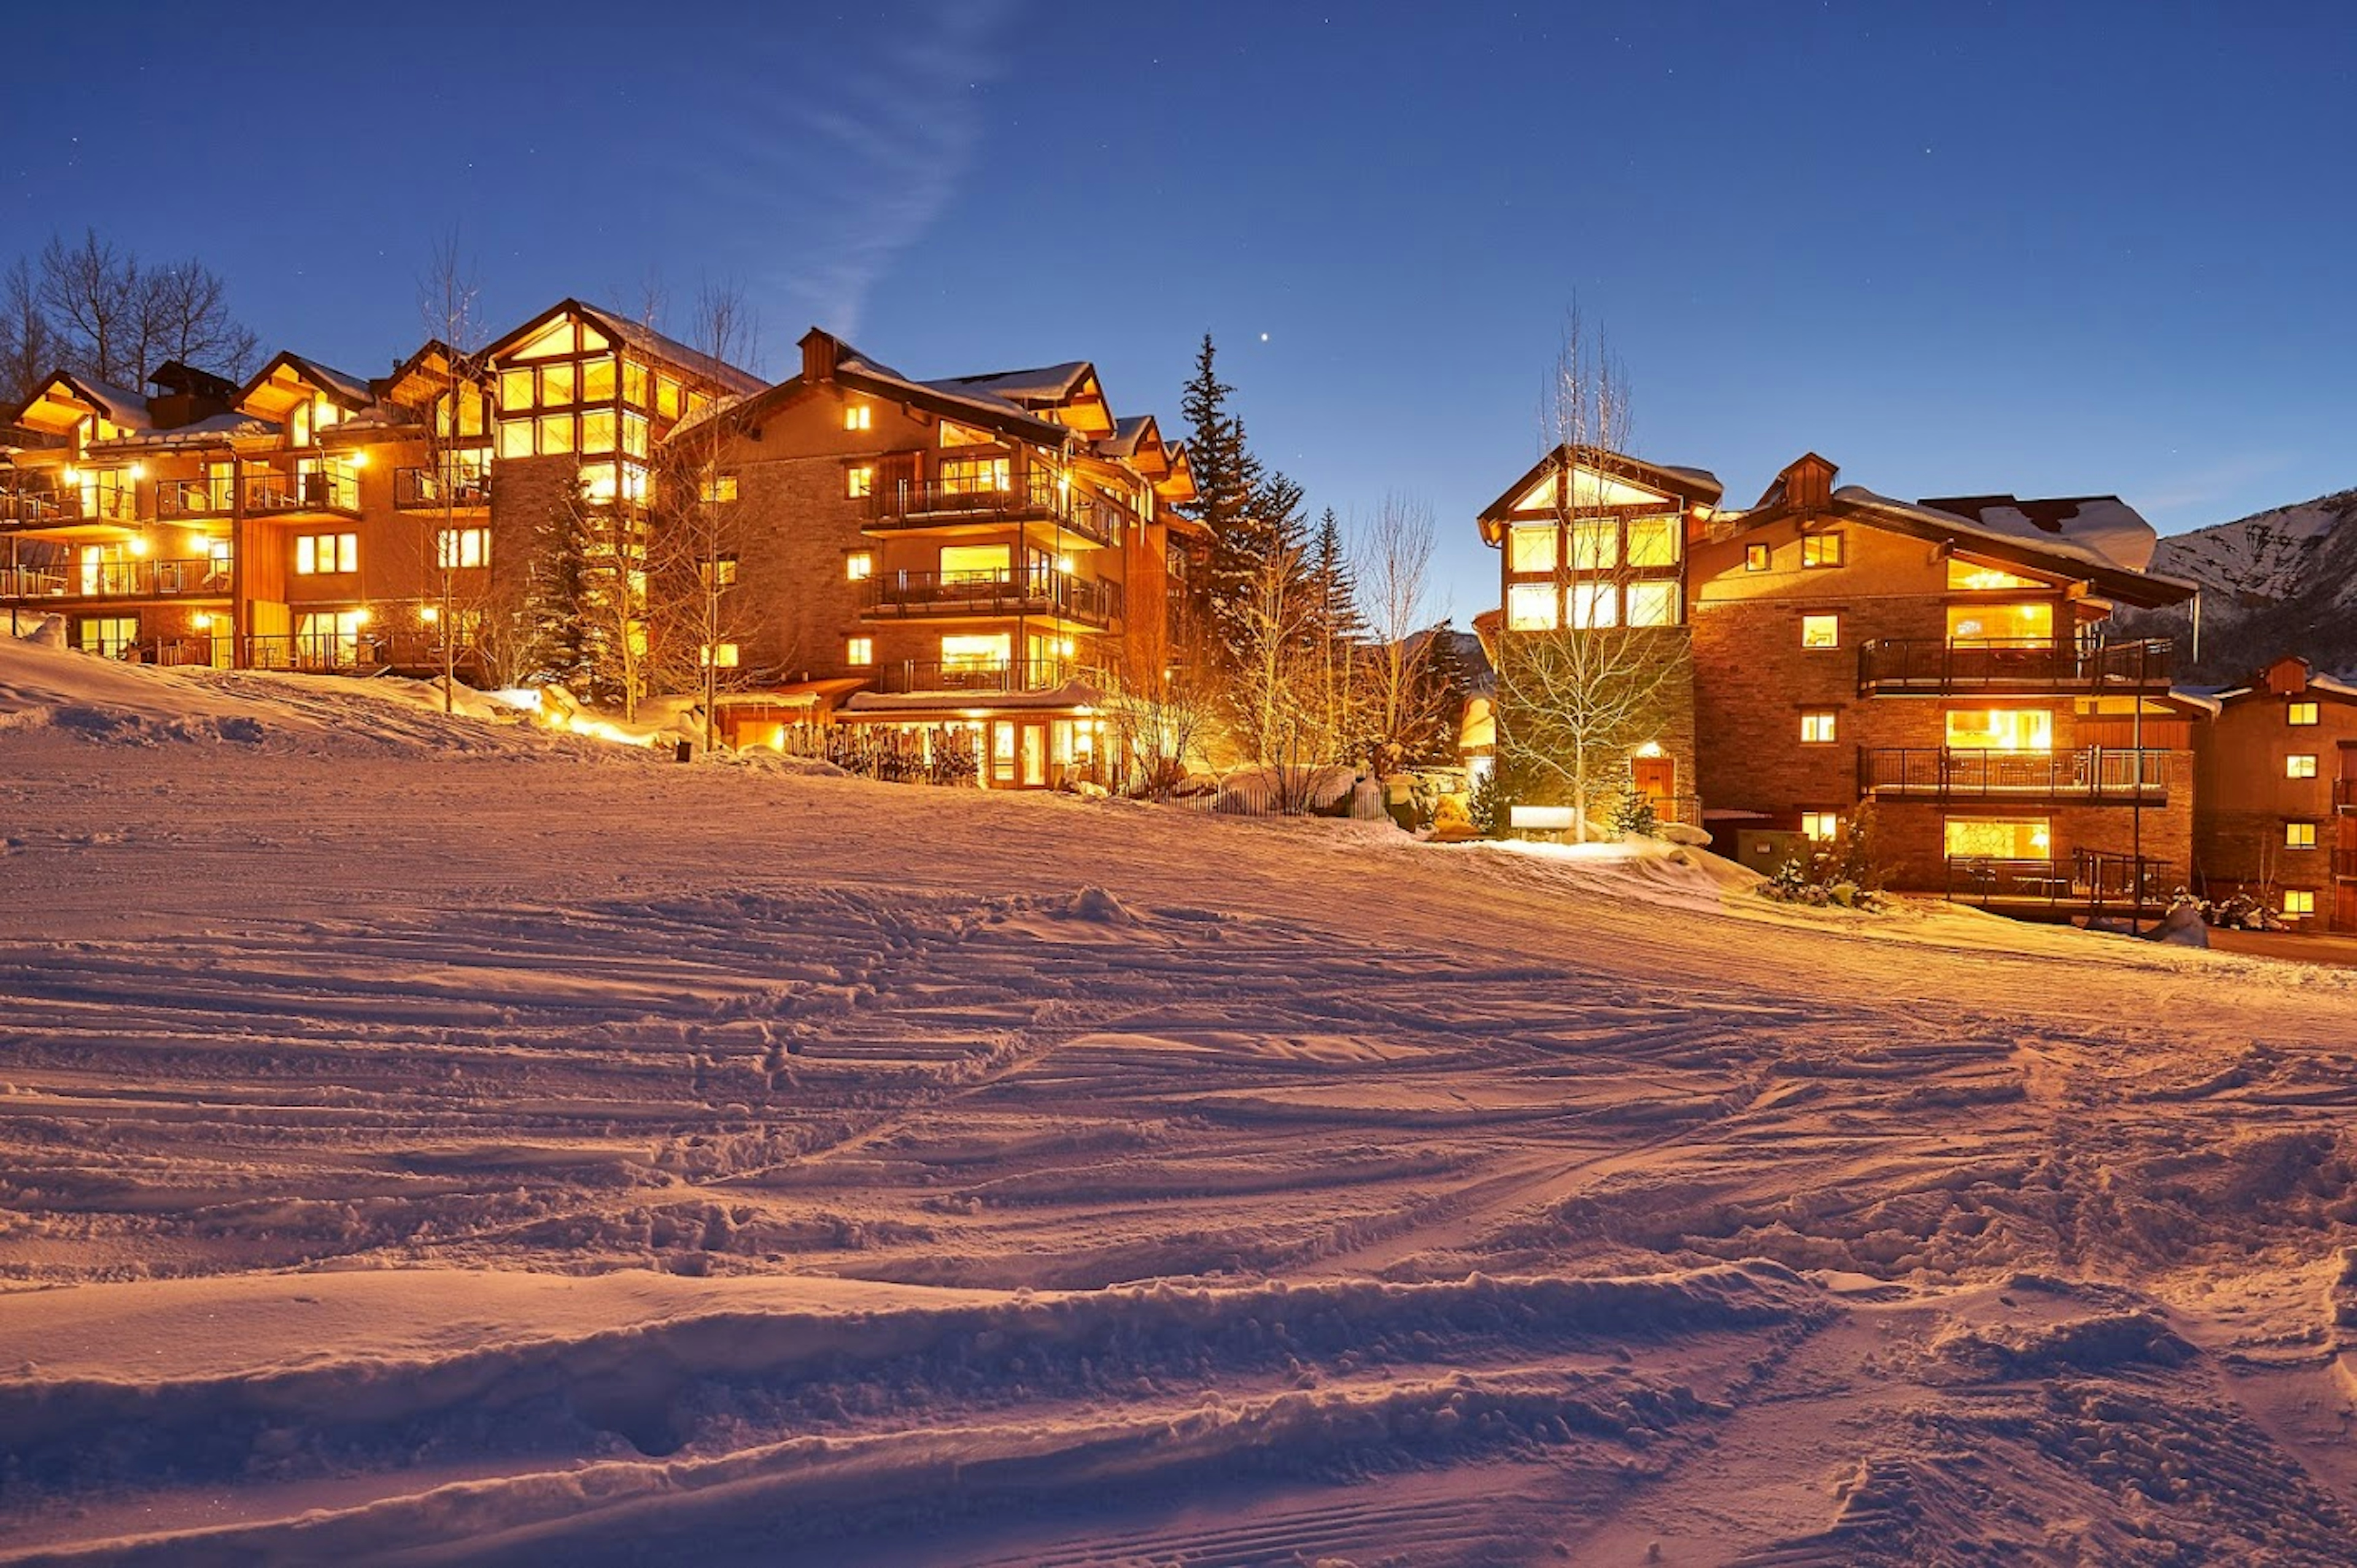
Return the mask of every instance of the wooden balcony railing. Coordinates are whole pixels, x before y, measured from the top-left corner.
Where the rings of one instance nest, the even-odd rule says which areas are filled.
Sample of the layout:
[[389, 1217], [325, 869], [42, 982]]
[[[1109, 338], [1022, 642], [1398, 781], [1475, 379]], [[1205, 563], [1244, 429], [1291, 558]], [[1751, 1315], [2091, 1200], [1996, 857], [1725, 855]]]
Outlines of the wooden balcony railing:
[[1993, 903], [2102, 909], [2165, 908], [2174, 884], [2171, 863], [2147, 857], [2081, 850], [2065, 858], [2023, 859], [1976, 856], [1948, 858], [1946, 896], [1953, 901], [1986, 905]]
[[1862, 645], [1859, 654], [1859, 687], [1864, 694], [2083, 691], [2125, 692], [2167, 690], [2173, 675], [2173, 647], [2169, 639], [2151, 639], [2084, 647], [2042, 641], [1875, 639]]
[[183, 560], [135, 560], [88, 564], [70, 562], [61, 565], [0, 567], [0, 600], [61, 599], [99, 600], [228, 595], [231, 582], [226, 563], [201, 558]]
[[1049, 476], [1034, 475], [1006, 489], [977, 489], [965, 480], [889, 480], [868, 497], [868, 530], [875, 531], [925, 528], [978, 521], [1047, 521], [1098, 544], [1111, 544], [1135, 519], [1130, 510], [1077, 487], [1060, 486]]
[[872, 617], [900, 618], [914, 616], [1053, 616], [1099, 627], [1109, 625], [1121, 612], [1119, 585], [1079, 577], [1058, 571], [1034, 570], [938, 574], [885, 573], [868, 579], [863, 596], [863, 613]]
[[[104, 643], [83, 650], [123, 661], [174, 667], [206, 667], [215, 664], [216, 641], [209, 636], [187, 637]], [[222, 654], [227, 653], [227, 637], [220, 639]]]
[[459, 470], [439, 470], [423, 466], [399, 468], [394, 474], [394, 505], [397, 510], [413, 511], [474, 510], [488, 508], [490, 503], [490, 482], [488, 475]]
[[370, 635], [312, 634], [251, 634], [240, 640], [240, 666], [253, 669], [323, 673], [343, 673], [382, 670], [386, 666], [382, 639]]
[[1857, 756], [1860, 794], [1943, 800], [2009, 799], [2166, 803], [2169, 780], [2170, 755], [2167, 750], [2093, 748], [2062, 751], [2016, 751], [1956, 748], [1865, 748]]
[[240, 478], [244, 512], [249, 518], [312, 513], [332, 513], [353, 516], [359, 515], [358, 476], [344, 469], [324, 468], [299, 473], [250, 472]]
[[1072, 682], [1092, 681], [1093, 672], [1073, 660], [1054, 659], [985, 662], [931, 660], [909, 660], [881, 671], [880, 689], [890, 693], [1006, 693], [1054, 691]]
[[2357, 811], [2357, 779], [2335, 779], [2333, 797], [2336, 809], [2342, 811]]

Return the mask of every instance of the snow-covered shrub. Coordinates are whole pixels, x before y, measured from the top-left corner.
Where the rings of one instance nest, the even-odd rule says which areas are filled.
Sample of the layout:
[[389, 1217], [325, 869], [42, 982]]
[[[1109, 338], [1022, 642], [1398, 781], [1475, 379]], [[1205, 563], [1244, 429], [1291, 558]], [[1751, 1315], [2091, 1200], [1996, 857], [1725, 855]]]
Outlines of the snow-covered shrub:
[[1631, 835], [1654, 837], [1660, 824], [1658, 815], [1650, 797], [1632, 786], [1623, 789], [1615, 802], [1611, 818], [1611, 827], [1615, 834], [1624, 838]]
[[1498, 837], [1503, 815], [1500, 800], [1496, 770], [1492, 768], [1482, 772], [1475, 783], [1465, 804], [1471, 828], [1483, 838]]

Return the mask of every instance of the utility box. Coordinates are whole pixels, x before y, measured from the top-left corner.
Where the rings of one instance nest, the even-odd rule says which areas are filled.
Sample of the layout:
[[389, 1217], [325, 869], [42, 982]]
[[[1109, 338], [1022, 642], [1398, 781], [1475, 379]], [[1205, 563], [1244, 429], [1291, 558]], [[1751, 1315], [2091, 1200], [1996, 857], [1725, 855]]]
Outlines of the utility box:
[[1803, 832], [1786, 830], [1744, 829], [1738, 832], [1738, 859], [1741, 865], [1769, 877], [1789, 861], [1797, 860], [1805, 865], [1811, 852], [1811, 840]]

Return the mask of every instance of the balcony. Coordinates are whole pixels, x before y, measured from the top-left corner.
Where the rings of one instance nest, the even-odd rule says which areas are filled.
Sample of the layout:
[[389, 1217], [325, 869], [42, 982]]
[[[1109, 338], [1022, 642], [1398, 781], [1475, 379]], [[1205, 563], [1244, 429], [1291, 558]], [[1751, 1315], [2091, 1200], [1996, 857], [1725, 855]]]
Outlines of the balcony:
[[1957, 748], [1860, 749], [1858, 763], [1859, 793], [1888, 799], [1989, 800], [2008, 800], [2070, 802], [2162, 804], [2168, 798], [2170, 755], [2168, 751], [2097, 748], [2066, 751], [2015, 751]]
[[93, 601], [227, 596], [231, 580], [227, 563], [199, 558], [180, 560], [135, 560], [86, 564], [72, 563], [56, 566], [0, 568], [0, 601], [58, 599]]
[[2333, 800], [2336, 810], [2342, 811], [2357, 811], [2357, 779], [2345, 778], [2334, 779]]
[[165, 479], [157, 482], [155, 515], [158, 521], [204, 520], [228, 517], [233, 513], [235, 485], [227, 478]]
[[1118, 584], [1079, 578], [1063, 572], [1035, 570], [932, 574], [895, 573], [868, 578], [862, 598], [862, 613], [869, 618], [945, 617], [988, 618], [1027, 616], [1050, 617], [1099, 628], [1110, 626], [1121, 611]]
[[2060, 692], [2117, 693], [2166, 692], [2173, 676], [2173, 649], [2169, 639], [2150, 639], [2083, 648], [2044, 641], [1981, 641], [1952, 643], [1939, 640], [1877, 639], [1863, 644], [1859, 653], [1860, 694], [2032, 693]]
[[328, 468], [291, 474], [273, 471], [251, 472], [240, 478], [244, 515], [250, 518], [277, 517], [310, 514], [332, 514], [356, 518], [360, 512], [357, 475], [348, 471]]
[[88, 476], [81, 483], [57, 488], [32, 482], [31, 475], [0, 479], [0, 530], [38, 529], [93, 522], [132, 524], [138, 521], [136, 486], [127, 476]]
[[909, 660], [880, 672], [879, 690], [895, 694], [968, 693], [995, 694], [1057, 691], [1072, 682], [1094, 682], [1097, 674], [1071, 660], [1031, 660], [977, 663], [970, 661]]
[[490, 480], [487, 474], [451, 470], [438, 470], [425, 466], [397, 468], [394, 477], [394, 506], [398, 510], [428, 512], [483, 510], [490, 505]]
[[305, 634], [249, 635], [241, 639], [242, 668], [317, 673], [376, 672], [388, 665], [382, 639], [367, 635]]
[[2175, 885], [2170, 862], [2082, 849], [2066, 859], [2004, 859], [1990, 857], [1958, 857], [1946, 860], [1947, 898], [1960, 903], [2056, 910], [2083, 908], [2089, 911], [2165, 908]]
[[1134, 523], [1134, 514], [1125, 508], [1079, 489], [1060, 486], [1049, 476], [1033, 475], [1025, 482], [1006, 489], [979, 489], [963, 480], [896, 480], [870, 494], [865, 532], [880, 532], [982, 523], [1041, 521], [1102, 546], [1119, 539], [1124, 523]]

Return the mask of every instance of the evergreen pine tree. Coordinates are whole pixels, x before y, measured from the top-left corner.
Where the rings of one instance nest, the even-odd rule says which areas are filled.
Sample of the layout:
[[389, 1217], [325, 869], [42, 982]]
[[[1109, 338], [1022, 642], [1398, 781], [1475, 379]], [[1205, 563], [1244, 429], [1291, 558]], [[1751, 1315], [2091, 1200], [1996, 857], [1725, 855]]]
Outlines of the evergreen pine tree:
[[1347, 643], [1355, 640], [1363, 631], [1363, 622], [1357, 607], [1357, 588], [1335, 511], [1329, 507], [1323, 510], [1309, 549], [1310, 585], [1323, 631], [1331, 639]]
[[1422, 694], [1415, 708], [1428, 719], [1409, 752], [1410, 760], [1431, 764], [1455, 764], [1458, 759], [1459, 732], [1466, 703], [1472, 693], [1472, 674], [1460, 649], [1458, 631], [1445, 620], [1423, 634], [1428, 639], [1426, 651], [1415, 674]]
[[578, 691], [589, 670], [590, 659], [586, 615], [587, 532], [576, 506], [561, 503], [550, 506], [538, 527], [522, 599], [523, 645], [522, 669], [535, 681], [545, 681]]
[[1196, 371], [1182, 392], [1181, 410], [1191, 429], [1187, 446], [1198, 496], [1181, 510], [1206, 527], [1211, 540], [1208, 572], [1194, 586], [1194, 613], [1213, 631], [1218, 657], [1230, 667], [1236, 656], [1235, 631], [1265, 553], [1266, 540], [1253, 516], [1265, 482], [1261, 467], [1248, 447], [1241, 417], [1229, 411], [1227, 400], [1234, 389], [1217, 378], [1214, 342], [1207, 333], [1199, 353]]

